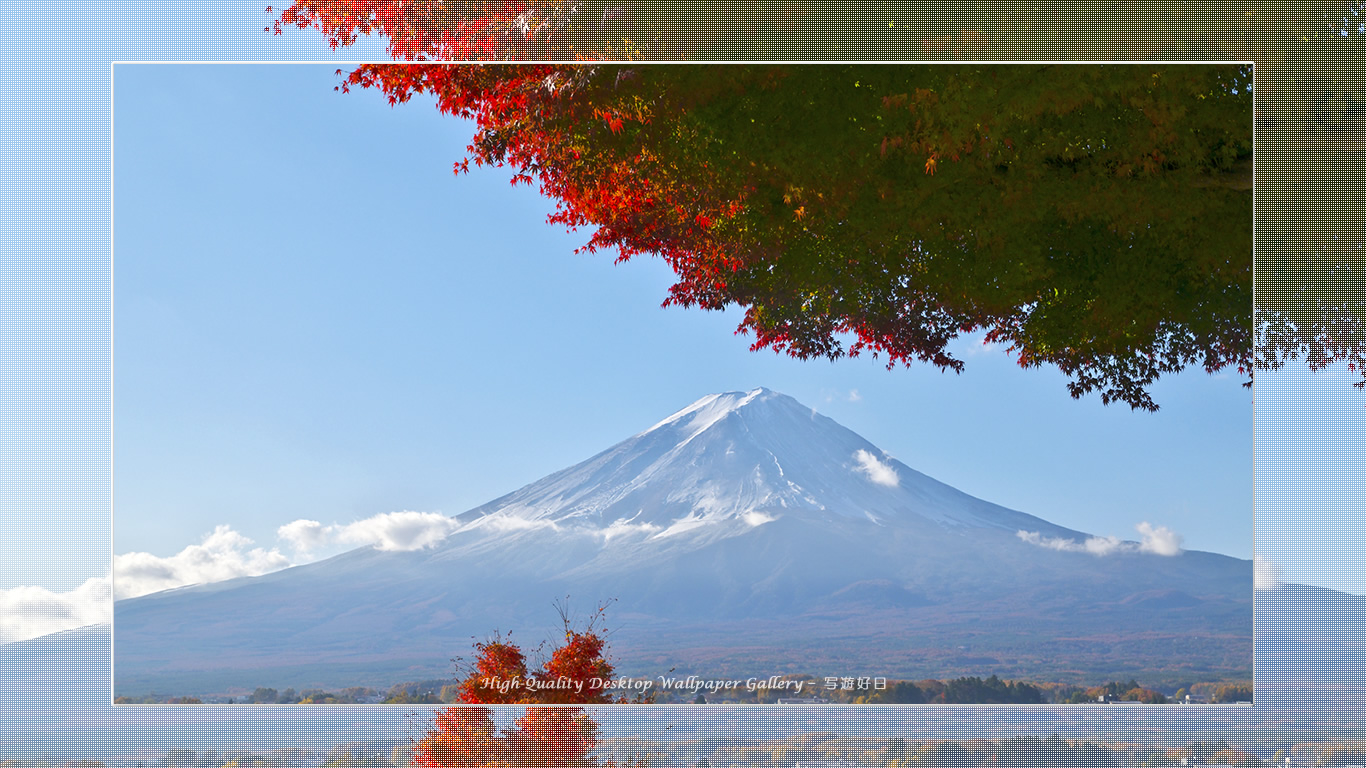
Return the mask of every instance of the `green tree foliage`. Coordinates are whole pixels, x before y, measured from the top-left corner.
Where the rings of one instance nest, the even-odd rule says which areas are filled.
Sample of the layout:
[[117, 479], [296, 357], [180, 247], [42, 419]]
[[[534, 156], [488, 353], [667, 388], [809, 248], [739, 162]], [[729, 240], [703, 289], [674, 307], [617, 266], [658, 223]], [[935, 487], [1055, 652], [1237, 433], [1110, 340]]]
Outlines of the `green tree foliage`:
[[937, 703], [1037, 704], [1042, 702], [1039, 689], [1027, 683], [1002, 681], [995, 674], [984, 680], [977, 677], [963, 677], [948, 681], [942, 693], [932, 701]]
[[1217, 703], [1253, 702], [1253, 687], [1249, 684], [1225, 684], [1215, 688], [1211, 701]]
[[[866, 703], [885, 704], [918, 704], [926, 702], [926, 697], [921, 688], [911, 681], [890, 681], [883, 690], [875, 691], [867, 697]], [[904, 741], [902, 746], [904, 750]]]
[[414, 683], [400, 683], [391, 687], [382, 703], [391, 704], [437, 704], [442, 703], [440, 697], [432, 690], [430, 684]]
[[1089, 742], [1069, 742], [1054, 734], [1045, 739], [1033, 736], [1008, 738], [1000, 741], [996, 748], [993, 763], [1000, 766], [1009, 766], [1021, 768], [1036, 768], [1040, 766], [1062, 766], [1069, 765], [1106, 766], [1115, 762], [1113, 751]]

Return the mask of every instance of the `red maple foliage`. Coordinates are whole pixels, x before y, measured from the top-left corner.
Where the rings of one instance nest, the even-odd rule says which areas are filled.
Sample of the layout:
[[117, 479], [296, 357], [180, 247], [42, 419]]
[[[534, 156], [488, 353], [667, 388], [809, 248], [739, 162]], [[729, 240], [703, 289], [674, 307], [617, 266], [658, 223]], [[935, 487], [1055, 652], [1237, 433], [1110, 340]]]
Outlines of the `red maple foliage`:
[[525, 61], [689, 59], [725, 52], [730, 44], [751, 45], [758, 35], [767, 33], [780, 39], [813, 13], [808, 4], [789, 0], [715, 0], [689, 8], [672, 0], [387, 0], [299, 0], [281, 11], [267, 30], [281, 35], [287, 26], [321, 31], [333, 49], [351, 45], [362, 35], [375, 35], [387, 39], [391, 58], [412, 61]]
[[597, 625], [606, 610], [601, 604], [581, 629], [575, 629], [564, 605], [557, 606], [564, 626], [564, 641], [538, 669], [528, 673], [525, 656], [518, 646], [501, 636], [475, 644], [477, 654], [470, 673], [460, 687], [460, 704], [440, 711], [431, 728], [412, 748], [412, 764], [421, 768], [620, 768], [611, 761], [600, 761], [592, 754], [598, 743], [599, 725], [580, 707], [530, 706], [510, 728], [498, 730], [489, 707], [468, 705], [507, 704], [597, 704], [614, 702], [602, 682], [610, 680], [615, 672], [606, 657], [606, 641]]
[[352, 45], [360, 35], [376, 34], [389, 39], [390, 55], [396, 59], [436, 59], [459, 60], [500, 59], [525, 52], [533, 36], [534, 25], [548, 22], [536, 19], [535, 8], [540, 4], [522, 0], [468, 0], [461, 2], [378, 0], [301, 0], [282, 11], [273, 24], [275, 34], [282, 34], [284, 27], [315, 28], [324, 34], [333, 48]]
[[476, 656], [469, 672], [459, 686], [459, 702], [466, 704], [597, 704], [627, 701], [625, 697], [612, 698], [608, 684], [616, 672], [607, 657], [607, 642], [597, 627], [606, 610], [606, 604], [599, 606], [582, 629], [575, 629], [566, 609], [558, 606], [564, 629], [564, 642], [553, 650], [539, 669], [528, 671], [525, 655], [518, 646], [500, 636], [486, 642], [475, 642]]
[[[546, 687], [536, 701], [542, 703], [604, 703], [614, 701], [603, 683], [612, 679], [614, 672], [612, 665], [604, 657], [605, 641], [601, 636], [591, 631], [582, 632], [568, 631], [565, 644], [555, 650], [536, 676], [543, 682], [549, 684], [559, 681], [574, 681], [575, 687]], [[582, 691], [577, 687], [581, 681], [583, 685]]]
[[510, 704], [520, 702], [525, 694], [528, 677], [525, 656], [515, 644], [498, 639], [474, 644], [477, 654], [473, 670], [460, 685], [460, 701], [467, 703], [498, 704]]
[[455, 706], [439, 713], [430, 731], [413, 745], [411, 764], [425, 768], [617, 768], [613, 761], [599, 761], [591, 754], [598, 742], [598, 725], [579, 707], [530, 707], [510, 729], [499, 731], [493, 721], [491, 710], [485, 707]]

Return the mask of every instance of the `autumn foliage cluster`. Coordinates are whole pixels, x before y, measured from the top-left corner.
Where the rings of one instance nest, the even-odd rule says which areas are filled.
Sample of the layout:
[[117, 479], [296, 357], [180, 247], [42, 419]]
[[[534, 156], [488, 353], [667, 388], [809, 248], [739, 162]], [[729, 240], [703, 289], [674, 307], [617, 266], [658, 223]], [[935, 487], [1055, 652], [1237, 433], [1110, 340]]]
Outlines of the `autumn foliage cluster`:
[[563, 642], [552, 649], [538, 668], [529, 669], [527, 657], [521, 647], [501, 635], [474, 644], [475, 658], [467, 666], [464, 679], [458, 685], [458, 701], [464, 704], [585, 704], [626, 703], [625, 697], [613, 698], [605, 683], [613, 679], [614, 669], [607, 656], [607, 641], [600, 628], [607, 606], [605, 602], [599, 605], [581, 626], [576, 627], [564, 605], [557, 605], [563, 627]]
[[601, 682], [612, 679], [614, 669], [604, 656], [605, 640], [593, 631], [568, 631], [563, 645], [555, 649], [541, 667], [529, 672], [525, 655], [517, 645], [502, 639], [476, 643], [477, 655], [471, 671], [459, 686], [459, 701], [468, 704], [584, 704], [609, 703], [614, 701]]
[[598, 742], [598, 726], [582, 708], [531, 706], [508, 729], [497, 729], [490, 709], [479, 704], [595, 704], [626, 700], [612, 698], [600, 682], [612, 679], [614, 669], [606, 657], [606, 640], [597, 626], [606, 608], [600, 605], [584, 626], [575, 629], [562, 605], [559, 612], [564, 625], [564, 640], [536, 670], [528, 671], [527, 658], [519, 646], [501, 636], [475, 644], [476, 655], [459, 689], [459, 705], [440, 711], [431, 729], [413, 746], [412, 764], [424, 768], [616, 768], [612, 763], [599, 761], [592, 753]]
[[411, 764], [425, 768], [494, 768], [498, 766], [514, 766], [518, 768], [598, 768], [605, 765], [592, 756], [598, 737], [598, 725], [580, 708], [532, 707], [507, 730], [499, 730], [494, 723], [491, 710], [484, 707], [457, 707], [444, 709], [438, 714], [431, 730], [413, 746]]
[[270, 31], [280, 35], [288, 27], [320, 31], [334, 49], [353, 44], [360, 36], [374, 35], [387, 39], [391, 58], [404, 60], [449, 61], [493, 60], [532, 61], [663, 59], [677, 60], [724, 53], [727, 38], [734, 38], [737, 44], [753, 44], [759, 34], [776, 35], [790, 34], [799, 22], [813, 15], [809, 3], [781, 0], [718, 0], [694, 4], [667, 0], [299, 0], [283, 10], [265, 9], [275, 15]]
[[1126, 682], [1111, 682], [1101, 686], [1092, 687], [1077, 693], [1070, 699], [1071, 703], [1079, 703], [1094, 702], [1104, 698], [1111, 700], [1138, 702], [1148, 704], [1161, 704], [1168, 703], [1168, 698], [1160, 692], [1143, 687], [1133, 680]]
[[477, 132], [456, 172], [487, 163], [511, 168], [513, 184], [534, 184], [557, 205], [551, 223], [594, 228], [586, 249], [615, 249], [622, 260], [649, 253], [663, 258], [679, 276], [664, 304], [707, 309], [746, 308], [738, 333], [753, 334], [753, 344], [804, 359], [872, 353], [893, 365], [917, 360], [957, 371], [964, 365], [947, 347], [958, 336], [976, 331], [1014, 351], [1021, 366], [1053, 365], [1072, 378], [1069, 391], [1154, 410], [1148, 387], [1161, 376], [1196, 364], [1208, 371], [1252, 369], [1251, 113], [1251, 68], [1122, 66], [910, 67], [478, 65], [367, 65], [346, 75], [341, 88], [378, 88], [395, 104], [429, 93], [444, 113], [476, 121]]
[[530, 44], [539, 29], [543, 37], [554, 33], [550, 27], [557, 16], [549, 4], [520, 0], [468, 0], [464, 2], [372, 0], [302, 0], [281, 11], [273, 24], [274, 33], [280, 34], [285, 27], [315, 28], [326, 36], [333, 48], [351, 45], [361, 35], [380, 35], [390, 40], [390, 54], [397, 59], [447, 59], [452, 60], [495, 59], [531, 53]]

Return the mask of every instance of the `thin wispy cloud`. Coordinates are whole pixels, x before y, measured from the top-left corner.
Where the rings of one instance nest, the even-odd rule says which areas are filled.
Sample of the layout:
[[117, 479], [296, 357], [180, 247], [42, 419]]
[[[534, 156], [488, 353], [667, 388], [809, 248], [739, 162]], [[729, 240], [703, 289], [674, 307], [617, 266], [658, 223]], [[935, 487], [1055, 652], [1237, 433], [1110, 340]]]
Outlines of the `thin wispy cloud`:
[[999, 354], [1008, 350], [1009, 345], [1005, 343], [989, 343], [985, 341], [986, 332], [980, 330], [957, 338], [951, 342], [949, 349], [956, 354], [966, 357], [976, 357]]
[[1016, 534], [1018, 538], [1027, 543], [1049, 549], [1060, 551], [1086, 551], [1084, 544], [1073, 539], [1068, 539], [1057, 537], [1044, 537], [1037, 531], [1018, 530]]
[[1175, 556], [1182, 552], [1182, 537], [1165, 526], [1155, 526], [1145, 521], [1134, 526], [1143, 539], [1138, 542], [1126, 541], [1114, 536], [1093, 536], [1081, 541], [1060, 537], [1046, 537], [1036, 531], [1018, 530], [1016, 535], [1024, 542], [1056, 551], [1083, 552], [1098, 556], [1105, 556], [1118, 553], [1145, 553], [1163, 556]]
[[254, 542], [226, 525], [219, 525], [198, 544], [188, 546], [174, 555], [163, 557], [144, 552], [135, 552], [117, 555], [114, 560], [114, 599], [123, 599], [187, 585], [216, 582], [239, 577], [260, 575], [289, 567], [292, 561], [276, 549], [266, 549], [254, 546]]
[[843, 401], [851, 403], [859, 403], [864, 399], [856, 387], [847, 391], [839, 389], [832, 390], [826, 389], [821, 390], [824, 402], [829, 403], [833, 403], [837, 401]]
[[899, 485], [899, 477], [893, 468], [869, 451], [860, 449], [854, 453], [857, 469], [867, 476], [869, 480], [877, 484], [890, 487], [895, 487]]
[[543, 528], [554, 530], [559, 530], [559, 526], [552, 520], [544, 519], [531, 519], [512, 514], [493, 514], [471, 522], [471, 527], [483, 527], [495, 532], [522, 531]]
[[642, 523], [637, 523], [624, 519], [618, 519], [606, 527], [596, 531], [606, 541], [634, 534], [639, 535], [647, 535], [656, 533], [662, 530], [660, 526], [646, 522]]
[[75, 589], [65, 592], [55, 592], [39, 586], [20, 586], [0, 590], [0, 643], [15, 642], [90, 625], [110, 622], [112, 604], [110, 586], [110, 579], [108, 575], [88, 579]]

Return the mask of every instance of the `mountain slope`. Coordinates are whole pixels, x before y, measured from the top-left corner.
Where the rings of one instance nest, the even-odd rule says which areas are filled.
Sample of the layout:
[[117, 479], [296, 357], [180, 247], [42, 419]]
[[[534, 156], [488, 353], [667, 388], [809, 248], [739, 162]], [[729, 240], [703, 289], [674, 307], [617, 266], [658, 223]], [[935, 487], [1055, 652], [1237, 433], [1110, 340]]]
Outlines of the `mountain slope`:
[[915, 677], [996, 673], [1006, 676], [1205, 679], [1251, 676], [1252, 563], [1198, 551], [1159, 557], [1132, 543], [1107, 542], [1087, 552], [1088, 535], [972, 497], [903, 465], [851, 431], [784, 395], [761, 389], [704, 398], [606, 451], [459, 516], [461, 528], [433, 548], [402, 553], [362, 548], [322, 562], [258, 577], [165, 592], [116, 603], [116, 675], [120, 694], [158, 686], [189, 692], [273, 685], [369, 685], [450, 674], [449, 658], [498, 628], [533, 646], [554, 628], [552, 602], [569, 594], [580, 609], [615, 598], [610, 617], [619, 672], [652, 675], [671, 669], [717, 675], [858, 674]]

